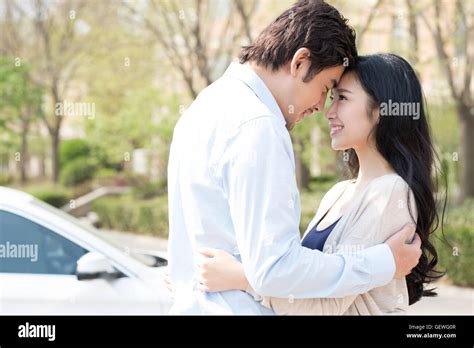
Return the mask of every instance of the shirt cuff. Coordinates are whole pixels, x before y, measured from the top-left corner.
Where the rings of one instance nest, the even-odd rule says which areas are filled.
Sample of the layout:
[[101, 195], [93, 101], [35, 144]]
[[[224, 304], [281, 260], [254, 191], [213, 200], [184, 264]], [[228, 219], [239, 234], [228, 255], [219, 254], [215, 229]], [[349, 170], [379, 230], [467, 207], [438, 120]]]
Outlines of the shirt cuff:
[[370, 265], [371, 271], [371, 280], [370, 289], [382, 286], [388, 284], [394, 277], [396, 269], [396, 266], [394, 258], [390, 248], [387, 244], [384, 243], [371, 247], [365, 250], [368, 264]]
[[252, 288], [250, 284], [248, 284], [247, 289], [245, 291], [249, 294], [254, 297], [254, 299], [258, 302], [262, 300], [262, 297], [256, 293], [254, 289]]

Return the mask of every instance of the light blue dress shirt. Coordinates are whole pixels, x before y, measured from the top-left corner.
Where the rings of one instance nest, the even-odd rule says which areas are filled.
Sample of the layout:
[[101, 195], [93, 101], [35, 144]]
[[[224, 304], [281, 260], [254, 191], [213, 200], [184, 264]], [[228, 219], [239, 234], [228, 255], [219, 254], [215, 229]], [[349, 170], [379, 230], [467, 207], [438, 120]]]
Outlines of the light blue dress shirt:
[[301, 246], [299, 230], [300, 216], [300, 201], [295, 176], [295, 163], [291, 141], [283, 115], [270, 91], [259, 77], [249, 66], [232, 63], [222, 77], [202, 91], [178, 121], [173, 134], [168, 167], [168, 187], [170, 232], [169, 239], [169, 268], [175, 299], [171, 314], [273, 314], [270, 310], [262, 306], [245, 292], [236, 290], [216, 293], [207, 293], [197, 290], [196, 269], [201, 257], [197, 250], [201, 247], [224, 249], [241, 260], [250, 284], [259, 295], [294, 298], [339, 297], [366, 292], [370, 289], [387, 284], [394, 277], [395, 265], [390, 248], [384, 244], [366, 249], [355, 256], [327, 254]]

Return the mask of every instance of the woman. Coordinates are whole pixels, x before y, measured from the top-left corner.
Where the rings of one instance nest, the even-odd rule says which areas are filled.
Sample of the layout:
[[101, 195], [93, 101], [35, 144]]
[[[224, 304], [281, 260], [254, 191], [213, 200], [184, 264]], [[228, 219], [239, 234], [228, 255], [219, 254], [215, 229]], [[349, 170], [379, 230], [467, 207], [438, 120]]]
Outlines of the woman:
[[348, 314], [352, 315], [369, 314], [401, 313], [423, 296], [435, 296], [433, 289], [426, 290], [423, 285], [442, 275], [433, 269], [437, 263], [437, 253], [430, 240], [431, 233], [437, 228], [438, 222], [434, 193], [436, 189], [432, 180], [435, 154], [424, 109], [424, 101], [421, 86], [412, 67], [401, 57], [391, 54], [360, 57], [356, 67], [346, 71], [331, 97], [332, 103], [325, 116], [329, 123], [333, 149], [342, 151], [354, 179], [337, 183], [324, 197], [315, 216], [303, 238], [301, 245], [328, 253], [353, 252], [384, 242], [392, 234], [411, 223], [415, 224], [422, 241], [423, 254], [418, 265], [406, 279], [395, 279], [385, 286], [373, 289], [366, 293], [342, 298], [326, 298], [304, 299], [262, 297], [253, 292], [246, 279], [242, 265], [235, 258], [221, 250], [205, 249], [200, 252], [209, 257], [200, 266], [200, 282], [202, 291], [221, 291], [236, 289], [247, 291], [277, 314]]

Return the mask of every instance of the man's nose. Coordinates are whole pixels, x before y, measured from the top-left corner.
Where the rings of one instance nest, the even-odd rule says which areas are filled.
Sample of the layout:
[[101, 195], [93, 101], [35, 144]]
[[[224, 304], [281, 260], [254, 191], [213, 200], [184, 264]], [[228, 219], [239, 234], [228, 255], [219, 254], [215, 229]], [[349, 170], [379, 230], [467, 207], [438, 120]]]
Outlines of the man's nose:
[[316, 106], [318, 111], [321, 112], [324, 110], [324, 106], [326, 101], [327, 95], [326, 93], [321, 96], [320, 100]]

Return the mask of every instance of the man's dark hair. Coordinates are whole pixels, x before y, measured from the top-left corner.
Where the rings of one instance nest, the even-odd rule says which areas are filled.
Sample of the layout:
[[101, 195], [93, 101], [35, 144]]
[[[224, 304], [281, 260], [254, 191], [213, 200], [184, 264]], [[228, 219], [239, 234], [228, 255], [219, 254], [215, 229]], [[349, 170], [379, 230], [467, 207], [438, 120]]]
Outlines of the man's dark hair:
[[343, 64], [347, 67], [355, 65], [357, 54], [354, 29], [347, 24], [347, 20], [335, 8], [321, 0], [300, 0], [289, 9], [284, 12], [260, 34], [252, 45], [243, 47], [240, 56], [240, 63], [253, 62], [266, 68], [270, 67], [274, 72], [291, 60], [297, 50], [304, 47], [310, 51], [310, 59], [312, 63], [303, 82], [309, 82], [318, 73], [326, 68], [337, 66]]

